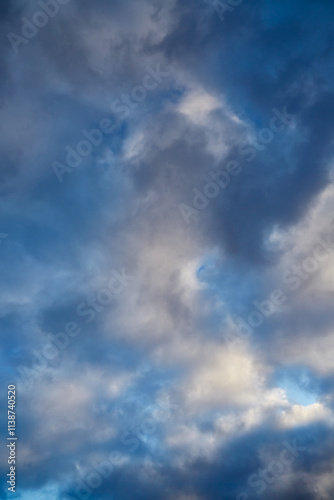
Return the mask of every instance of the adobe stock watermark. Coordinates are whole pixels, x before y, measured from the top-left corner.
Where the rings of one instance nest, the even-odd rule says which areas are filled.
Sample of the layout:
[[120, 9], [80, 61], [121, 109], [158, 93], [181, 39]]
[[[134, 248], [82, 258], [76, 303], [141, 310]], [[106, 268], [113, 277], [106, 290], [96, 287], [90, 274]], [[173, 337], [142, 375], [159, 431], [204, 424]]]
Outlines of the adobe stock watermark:
[[[306, 447], [298, 446], [295, 438], [291, 444], [287, 441], [282, 441], [283, 448], [276, 460], [271, 460], [267, 467], [262, 469], [259, 469], [257, 473], [250, 475], [248, 479], [248, 485], [252, 488], [256, 489], [255, 494], [260, 496], [267, 488], [267, 486], [272, 484], [277, 481], [280, 477], [286, 473], [291, 465], [297, 459], [301, 452], [305, 451]], [[243, 492], [236, 495], [236, 500], [247, 500], [253, 497], [248, 494], [249, 493]]]
[[[216, 169], [212, 169], [207, 176], [209, 180], [204, 186], [201, 192], [196, 186], [192, 190], [194, 196], [192, 202], [192, 206], [183, 203], [178, 205], [179, 211], [185, 223], [189, 225], [191, 221], [191, 217], [197, 217], [209, 204], [210, 200], [216, 198], [222, 190], [226, 189], [233, 177], [238, 176], [244, 169], [237, 160], [229, 160], [226, 165], [217, 172]], [[272, 111], [274, 116], [271, 119], [268, 128], [263, 128], [258, 132], [256, 141], [251, 144], [245, 143], [239, 144], [238, 151], [239, 155], [248, 157], [245, 159], [248, 163], [252, 162], [256, 159], [258, 152], [263, 151], [273, 140], [276, 134], [285, 130], [293, 121], [294, 115], [288, 113], [285, 105], [282, 112], [275, 108]]]
[[17, 54], [22, 46], [25, 45], [38, 34], [39, 30], [47, 25], [50, 19], [54, 17], [58, 14], [60, 6], [68, 4], [71, 0], [39, 0], [38, 4], [41, 9], [35, 12], [31, 20], [25, 17], [20, 18], [23, 24], [21, 30], [21, 36], [13, 32], [9, 32], [7, 36], [15, 53]]
[[[57, 358], [61, 352], [65, 350], [73, 338], [77, 337], [82, 331], [77, 321], [72, 320], [66, 323], [62, 331], [55, 334], [49, 334], [48, 338], [50, 342], [43, 347], [40, 351], [35, 350], [31, 351], [33, 355], [30, 367], [21, 365], [17, 368], [20, 377], [20, 382], [25, 386], [29, 385], [32, 381], [41, 376], [44, 370], [48, 367], [49, 363]], [[114, 300], [115, 296], [119, 294], [128, 286], [128, 282], [133, 281], [135, 277], [127, 275], [123, 269], [121, 274], [116, 271], [112, 271], [112, 278], [106, 287], [98, 291], [96, 296], [89, 297], [86, 301], [79, 304], [76, 309], [77, 316], [85, 318], [85, 323], [90, 323], [95, 320], [96, 315], [102, 312]]]
[[313, 250], [312, 255], [304, 258], [300, 264], [294, 264], [282, 274], [282, 281], [284, 284], [284, 290], [278, 288], [273, 290], [265, 300], [261, 301], [254, 301], [255, 310], [249, 314], [246, 320], [239, 317], [234, 318], [235, 328], [234, 330], [224, 334], [225, 341], [228, 343], [229, 347], [244, 343], [253, 333], [255, 328], [260, 327], [266, 318], [279, 311], [288, 298], [284, 292], [287, 288], [293, 292], [297, 291], [302, 285], [306, 281], [319, 270], [322, 264], [327, 261], [334, 252], [334, 223], [331, 230], [327, 233], [319, 237]]
[[[53, 161], [51, 165], [59, 181], [61, 184], [65, 173], [71, 173], [82, 163], [83, 159], [88, 157], [92, 154], [93, 148], [99, 147], [102, 143], [105, 135], [109, 135], [117, 128], [110, 118], [102, 118], [97, 127], [89, 131], [84, 128], [81, 132], [84, 138], [74, 148], [68, 144], [65, 149], [67, 153], [65, 158], [65, 162], [61, 163], [57, 161]], [[145, 68], [147, 72], [142, 81], [142, 85], [138, 85], [133, 88], [129, 94], [123, 93], [119, 99], [114, 99], [111, 104], [111, 110], [118, 115], [120, 120], [126, 119], [135, 108], [146, 99], [148, 92], [152, 91], [157, 88], [164, 78], [170, 75], [169, 73], [161, 70], [160, 64], [157, 64], [155, 70], [149, 66]]]
[[[150, 415], [143, 418], [139, 424], [135, 424], [127, 431], [122, 434], [121, 439], [123, 446], [127, 447], [130, 454], [134, 453], [138, 448], [143, 440], [146, 436], [151, 436], [157, 431], [159, 424], [164, 422], [171, 418], [174, 410], [177, 407], [171, 403], [169, 398], [164, 398], [157, 401], [157, 408], [150, 412]], [[112, 451], [107, 460], [99, 463], [95, 463], [90, 471], [82, 478], [76, 480], [76, 488], [74, 493], [75, 497], [68, 497], [68, 499], [76, 498], [80, 500], [86, 500], [91, 497], [93, 491], [101, 486], [104, 480], [110, 477], [114, 470], [114, 467], [121, 464], [122, 460], [122, 454], [117, 451]]]

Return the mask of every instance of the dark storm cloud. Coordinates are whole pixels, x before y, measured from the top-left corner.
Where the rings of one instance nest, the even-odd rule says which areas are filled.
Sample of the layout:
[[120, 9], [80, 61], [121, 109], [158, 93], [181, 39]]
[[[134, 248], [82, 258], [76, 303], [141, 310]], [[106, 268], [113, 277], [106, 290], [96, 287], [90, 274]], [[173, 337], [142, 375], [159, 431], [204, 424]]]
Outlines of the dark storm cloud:
[[[259, 433], [247, 435], [239, 440], [235, 440], [212, 460], [200, 456], [196, 458], [189, 457], [188, 461], [181, 467], [171, 465], [169, 459], [156, 457], [154, 480], [149, 477], [153, 464], [144, 465], [137, 463], [122, 467], [117, 467], [99, 488], [91, 489], [90, 498], [101, 500], [108, 499], [110, 494], [120, 499], [129, 497], [138, 500], [157, 497], [164, 500], [176, 495], [181, 491], [186, 495], [197, 496], [206, 500], [223, 499], [230, 500], [254, 498], [260, 495], [256, 491], [262, 490], [261, 497], [268, 498], [317, 498], [312, 480], [308, 480], [304, 473], [310, 476], [316, 471], [331, 471], [331, 467], [327, 465], [332, 454], [331, 443], [325, 444], [330, 431], [322, 426], [309, 429], [301, 429], [293, 433], [275, 433], [265, 428]], [[266, 472], [271, 470], [270, 464], [280, 460], [280, 455], [285, 462], [290, 461], [289, 467], [286, 462], [280, 474], [271, 474], [262, 476], [261, 471]], [[266, 461], [260, 459], [260, 449], [266, 450]], [[70, 498], [76, 498], [75, 490], [66, 492]], [[251, 475], [255, 476], [248, 482]], [[276, 493], [277, 486], [280, 491]]]
[[[211, 233], [212, 241], [234, 238], [227, 244], [227, 248], [234, 248], [244, 258], [263, 259], [259, 252], [263, 231], [275, 223], [288, 224], [296, 220], [311, 200], [327, 182], [328, 159], [332, 149], [332, 95], [329, 91], [332, 47], [330, 27], [326, 21], [329, 3], [320, 3], [316, 8], [296, 2], [284, 2], [279, 8], [273, 3], [252, 2], [242, 6], [224, 23], [220, 23], [218, 16], [210, 16], [210, 29], [199, 22], [197, 10], [186, 5], [180, 8], [180, 15], [176, 30], [161, 43], [167, 58], [175, 63], [186, 64], [193, 77], [219, 91], [220, 82], [241, 117], [247, 117], [258, 130], [269, 123], [272, 107], [282, 109], [287, 106], [288, 111], [296, 116], [299, 133], [292, 136], [290, 147], [283, 151], [274, 143], [249, 166], [241, 157], [245, 165], [244, 172], [224, 194], [224, 199], [212, 204], [211, 210], [203, 225]], [[318, 24], [310, 21], [314, 16], [324, 21]], [[197, 64], [195, 53], [201, 55], [201, 65]], [[223, 49], [217, 47], [217, 37]], [[182, 51], [186, 42], [187, 50]], [[282, 167], [288, 171], [282, 173]], [[203, 73], [203, 62], [206, 68]]]
[[[7, 37], [9, 31], [21, 33], [21, 16], [31, 19], [39, 6], [38, 2], [9, 2], [0, 6], [3, 74], [1, 86], [1, 205], [0, 231], [10, 235], [0, 247], [2, 314], [1, 379], [15, 379], [18, 367], [31, 367], [32, 356], [43, 350], [50, 334], [62, 332], [67, 321], [77, 321], [82, 331], [40, 374], [20, 400], [20, 437], [23, 449], [20, 482], [22, 499], [30, 487], [37, 491], [52, 481], [70, 498], [76, 498], [76, 479], [113, 450], [122, 450], [124, 461], [89, 497], [96, 500], [115, 499], [235, 500], [241, 492], [249, 493], [248, 477], [280, 454], [283, 439], [300, 438], [307, 449], [293, 462], [291, 474], [268, 486], [262, 498], [317, 500], [332, 490], [317, 492], [313, 487], [332, 473], [333, 446], [329, 428], [313, 420], [285, 433], [274, 425], [282, 400], [273, 408], [260, 409], [260, 420], [247, 432], [244, 420], [232, 430], [223, 445], [210, 406], [191, 415], [180, 386], [188, 369], [195, 369], [197, 359], [187, 358], [195, 347], [215, 338], [217, 353], [221, 347], [221, 312], [211, 306], [217, 295], [231, 315], [249, 313], [252, 302], [275, 283], [274, 272], [263, 278], [264, 265], [271, 271], [281, 256], [265, 247], [265, 238], [276, 223], [284, 229], [299, 221], [328, 182], [328, 172], [332, 156], [332, 130], [334, 124], [332, 2], [323, 0], [311, 5], [301, 1], [244, 1], [221, 21], [212, 2], [173, 1], [70, 0], [16, 55]], [[267, 320], [250, 341], [260, 360], [269, 364], [274, 372], [287, 364], [284, 351], [272, 349], [278, 339], [289, 348], [291, 331], [302, 347], [318, 332], [320, 338], [333, 324], [330, 301], [322, 306], [297, 306]], [[201, 190], [211, 169], [221, 167], [229, 160], [238, 159], [244, 170], [198, 217], [188, 229], [177, 210], [178, 203], [191, 203], [194, 186]], [[96, 129], [102, 118], [110, 118], [117, 128], [60, 184], [51, 166], [54, 161], [65, 162], [66, 146], [76, 148], [84, 130]], [[112, 271], [124, 269], [137, 279], [88, 325], [76, 312], [78, 305], [99, 292]], [[162, 390], [177, 394], [180, 407], [131, 453], [122, 436], [150, 417]], [[238, 153], [239, 142], [252, 143], [252, 137], [269, 124], [273, 107], [282, 111], [285, 105], [294, 122], [258, 153], [254, 163]], [[112, 102], [142, 83], [148, 67], [157, 67], [169, 74], [123, 119], [110, 109]], [[204, 441], [211, 432], [216, 451], [193, 453], [189, 441], [173, 449], [169, 439], [183, 423]], [[198, 288], [199, 300], [194, 300], [187, 265], [191, 261], [196, 273], [213, 247], [219, 257]], [[330, 372], [320, 373], [318, 357], [310, 371], [314, 392], [326, 403], [333, 390], [333, 376]], [[205, 118], [190, 106], [184, 112], [184, 101], [196, 91], [204, 96]], [[272, 389], [276, 382], [271, 372], [263, 390]], [[98, 422], [106, 433], [104, 438], [93, 432]], [[213, 146], [226, 146], [223, 161]], [[232, 403], [226, 409], [237, 414], [241, 409]], [[225, 266], [223, 274], [214, 275], [215, 268]], [[270, 450], [263, 460], [263, 448]]]

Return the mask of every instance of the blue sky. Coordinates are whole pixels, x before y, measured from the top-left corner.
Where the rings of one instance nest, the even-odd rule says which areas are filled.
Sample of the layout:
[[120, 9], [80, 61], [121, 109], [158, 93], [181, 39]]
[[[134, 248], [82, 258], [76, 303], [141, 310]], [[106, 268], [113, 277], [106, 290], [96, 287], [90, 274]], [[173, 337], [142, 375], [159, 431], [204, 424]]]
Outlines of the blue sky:
[[1, 339], [0, 347], [2, 388], [0, 430], [6, 443], [6, 390], [8, 383], [17, 385], [17, 483], [14, 495], [6, 489], [7, 450], [1, 446], [1, 498], [28, 500], [154, 500], [240, 500], [257, 499], [329, 500], [333, 498], [334, 352], [333, 327], [334, 239], [333, 134], [334, 118], [332, 1], [205, 0], [10, 0], [0, 6], [1, 58], [2, 68], [0, 114], [0, 261]]

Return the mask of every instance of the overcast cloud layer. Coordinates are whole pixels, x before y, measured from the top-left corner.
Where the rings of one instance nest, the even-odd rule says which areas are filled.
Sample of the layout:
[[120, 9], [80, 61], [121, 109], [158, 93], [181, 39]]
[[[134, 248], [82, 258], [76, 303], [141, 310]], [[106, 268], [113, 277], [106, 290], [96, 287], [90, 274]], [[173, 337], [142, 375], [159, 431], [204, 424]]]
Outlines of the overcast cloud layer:
[[[17, 384], [18, 457], [16, 494], [8, 492], [6, 478], [1, 485], [0, 498], [27, 500], [270, 500], [330, 500], [334, 498], [334, 334], [334, 174], [333, 1], [277, 0], [51, 0], [7, 0], [1, 4], [0, 210], [1, 392], [0, 435], [7, 436], [6, 385]], [[5, 437], [1, 449], [1, 477], [5, 478], [8, 471]]]

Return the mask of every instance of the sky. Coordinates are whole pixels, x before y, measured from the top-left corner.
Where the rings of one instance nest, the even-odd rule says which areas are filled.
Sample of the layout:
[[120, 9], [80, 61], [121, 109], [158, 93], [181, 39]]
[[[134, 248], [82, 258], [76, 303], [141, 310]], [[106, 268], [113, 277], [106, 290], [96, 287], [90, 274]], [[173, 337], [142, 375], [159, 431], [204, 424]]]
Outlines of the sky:
[[[0, 367], [1, 391], [0, 414], [0, 499], [28, 500], [331, 500], [334, 496], [334, 309], [334, 173], [333, 2], [329, 0], [93, 0], [7, 0], [0, 5], [1, 64], [0, 143], [0, 294], [1, 308]], [[16, 385], [16, 492], [8, 490], [7, 385]]]

